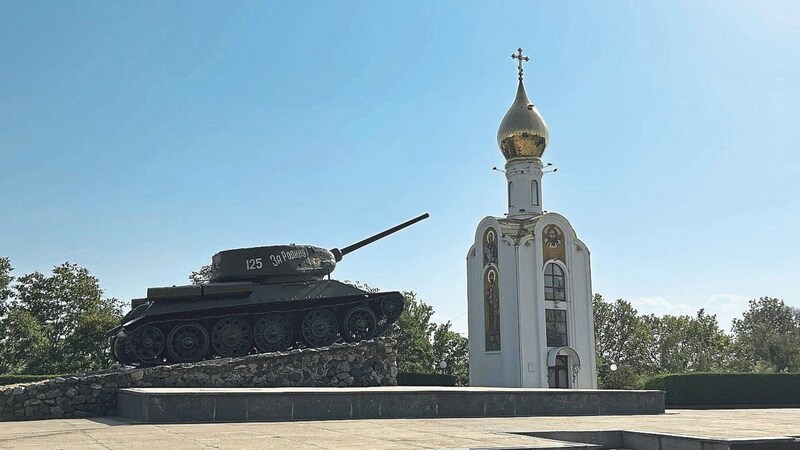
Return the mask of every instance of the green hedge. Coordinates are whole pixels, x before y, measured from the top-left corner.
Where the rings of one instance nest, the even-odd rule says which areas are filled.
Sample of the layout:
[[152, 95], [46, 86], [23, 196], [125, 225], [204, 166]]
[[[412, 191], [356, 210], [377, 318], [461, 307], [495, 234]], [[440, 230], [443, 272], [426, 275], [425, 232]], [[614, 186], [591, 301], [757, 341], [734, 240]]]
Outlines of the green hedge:
[[659, 375], [645, 381], [644, 389], [666, 390], [666, 404], [675, 406], [686, 405], [744, 405], [748, 404], [761, 405], [800, 405], [800, 373], [691, 373]]
[[399, 386], [456, 386], [456, 377], [452, 375], [429, 373], [416, 373], [400, 372], [397, 376], [397, 381]]
[[17, 375], [0, 375], [0, 386], [10, 385], [15, 384], [24, 383], [28, 383], [45, 380], [52, 379], [58, 377], [65, 377], [70, 375], [33, 375], [19, 374]]

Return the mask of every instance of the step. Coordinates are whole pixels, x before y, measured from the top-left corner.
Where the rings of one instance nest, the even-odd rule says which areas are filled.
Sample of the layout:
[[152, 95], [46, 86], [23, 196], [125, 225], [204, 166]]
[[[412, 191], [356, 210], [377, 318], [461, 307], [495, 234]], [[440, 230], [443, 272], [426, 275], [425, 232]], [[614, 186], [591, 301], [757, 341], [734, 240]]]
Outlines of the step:
[[131, 388], [119, 390], [117, 402], [117, 416], [135, 421], [153, 423], [321, 420], [340, 419], [409, 418], [444, 418], [467, 417], [596, 415], [629, 414], [659, 414], [664, 412], [664, 391], [635, 391], [591, 390], [457, 387], [376, 387], [354, 388], [188, 388]]

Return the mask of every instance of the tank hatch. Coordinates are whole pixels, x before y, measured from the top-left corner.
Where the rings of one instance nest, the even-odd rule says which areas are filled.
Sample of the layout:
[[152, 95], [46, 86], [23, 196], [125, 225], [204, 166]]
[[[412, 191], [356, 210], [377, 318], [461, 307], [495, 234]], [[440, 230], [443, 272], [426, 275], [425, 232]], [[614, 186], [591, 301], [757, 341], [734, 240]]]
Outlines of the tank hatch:
[[336, 260], [332, 252], [323, 248], [306, 245], [278, 245], [259, 247], [236, 249], [221, 251], [214, 255], [212, 259], [212, 273], [209, 281], [214, 283], [232, 281], [254, 281], [262, 283], [275, 283], [300, 280], [320, 279], [334, 271]]

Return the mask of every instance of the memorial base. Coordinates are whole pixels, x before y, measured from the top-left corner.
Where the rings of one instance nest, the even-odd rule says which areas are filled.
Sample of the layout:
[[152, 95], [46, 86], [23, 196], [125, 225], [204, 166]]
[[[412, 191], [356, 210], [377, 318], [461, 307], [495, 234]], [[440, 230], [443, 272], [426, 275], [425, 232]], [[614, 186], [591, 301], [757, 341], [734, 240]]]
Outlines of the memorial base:
[[553, 389], [422, 387], [372, 387], [368, 388], [139, 388], [119, 389], [116, 414], [122, 418], [145, 423], [181, 423], [279, 421], [396, 418], [448, 418], [471, 417], [659, 414], [665, 412], [664, 391], [579, 390]]

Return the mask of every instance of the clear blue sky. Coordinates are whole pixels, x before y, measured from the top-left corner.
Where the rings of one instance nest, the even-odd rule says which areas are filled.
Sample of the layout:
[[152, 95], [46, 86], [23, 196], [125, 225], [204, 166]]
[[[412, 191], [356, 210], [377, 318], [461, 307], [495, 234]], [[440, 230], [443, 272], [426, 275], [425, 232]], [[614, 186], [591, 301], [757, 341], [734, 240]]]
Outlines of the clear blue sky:
[[800, 125], [800, 5], [794, 1], [556, 2], [54, 2], [0, 1], [0, 256], [9, 256], [19, 275], [70, 261], [89, 268], [109, 295], [126, 300], [144, 295], [147, 287], [187, 283], [187, 275], [221, 249], [292, 242], [339, 247], [429, 210], [431, 219], [347, 257], [335, 271], [336, 278], [362, 281], [382, 289], [414, 290], [437, 310], [437, 320], [454, 320], [457, 330], [466, 331], [465, 256], [480, 218], [505, 212], [505, 179], [491, 168], [505, 163], [494, 141], [497, 127], [516, 92], [516, 66], [509, 54], [521, 45], [532, 58], [526, 69], [527, 91], [549, 125], [551, 139], [544, 159], [560, 168], [543, 182], [544, 208], [567, 216], [592, 252], [594, 290], [609, 299], [626, 298], [645, 313], [692, 313], [704, 306], [726, 327], [751, 298], [769, 294], [800, 307]]

